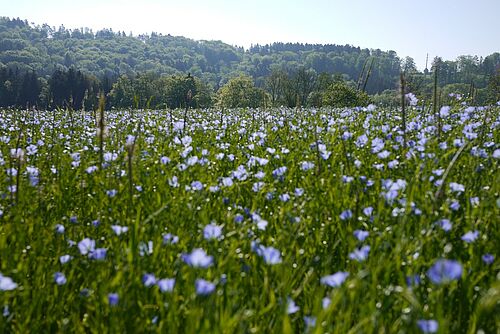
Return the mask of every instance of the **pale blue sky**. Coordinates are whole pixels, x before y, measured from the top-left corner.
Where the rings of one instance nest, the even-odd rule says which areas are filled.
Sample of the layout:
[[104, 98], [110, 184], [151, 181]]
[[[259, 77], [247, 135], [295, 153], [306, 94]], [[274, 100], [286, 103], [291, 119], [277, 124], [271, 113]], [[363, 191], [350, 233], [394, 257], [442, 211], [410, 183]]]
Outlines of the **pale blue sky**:
[[455, 59], [458, 55], [467, 54], [483, 56], [500, 51], [500, 0], [422, 0], [418, 1], [396, 0], [266, 0], [241, 1], [219, 0], [185, 0], [181, 1], [161, 0], [94, 0], [74, 1], [52, 0], [0, 0], [0, 15], [25, 19], [38, 24], [45, 23], [55, 26], [63, 24], [68, 28], [90, 27], [95, 30], [106, 28], [139, 34], [153, 31], [165, 34], [180, 35], [195, 39], [210, 39], [221, 40], [230, 44], [248, 47], [252, 43], [266, 44], [277, 41], [288, 42], [348, 44], [362, 47], [396, 51], [400, 57], [412, 56], [421, 70], [425, 65], [426, 52], [431, 60], [436, 54], [446, 59]]

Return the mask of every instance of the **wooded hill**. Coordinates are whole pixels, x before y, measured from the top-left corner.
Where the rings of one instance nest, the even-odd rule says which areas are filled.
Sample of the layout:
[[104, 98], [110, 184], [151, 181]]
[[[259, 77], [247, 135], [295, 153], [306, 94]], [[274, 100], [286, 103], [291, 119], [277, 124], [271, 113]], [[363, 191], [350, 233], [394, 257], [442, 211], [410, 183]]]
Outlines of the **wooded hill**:
[[[280, 70], [291, 75], [303, 68], [318, 75], [322, 73], [335, 74], [355, 86], [361, 82], [366, 83], [365, 91], [370, 94], [397, 89], [400, 70], [422, 76], [423, 85], [428, 83], [423, 74], [417, 71], [414, 61], [409, 56], [401, 60], [395, 52], [361, 48], [348, 45], [283, 43], [252, 46], [247, 50], [217, 41], [196, 41], [188, 38], [154, 33], [147, 35], [131, 36], [123, 32], [106, 29], [95, 32], [87, 28], [69, 29], [61, 26], [57, 29], [46, 24], [34, 25], [25, 20], [2, 17], [0, 21], [0, 69], [4, 74], [2, 85], [7, 81], [8, 73], [34, 73], [47, 81], [58, 71], [66, 71], [71, 68], [92, 76], [107, 90], [122, 76], [134, 77], [139, 74], [150, 73], [158, 75], [190, 74], [199, 79], [216, 91], [231, 79], [242, 74], [250, 76], [258, 87], [265, 87], [266, 78], [275, 70]], [[469, 85], [473, 83], [475, 88], [484, 88], [500, 66], [500, 53], [495, 53], [483, 59], [473, 56], [462, 56], [453, 61], [440, 61], [439, 86], [454, 84]]]

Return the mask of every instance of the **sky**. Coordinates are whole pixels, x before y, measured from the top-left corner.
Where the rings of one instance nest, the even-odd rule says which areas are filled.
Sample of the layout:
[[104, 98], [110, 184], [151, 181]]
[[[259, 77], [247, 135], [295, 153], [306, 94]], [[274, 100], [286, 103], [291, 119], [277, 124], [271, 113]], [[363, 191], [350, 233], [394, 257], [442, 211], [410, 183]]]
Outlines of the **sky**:
[[47, 23], [58, 28], [62, 23], [68, 29], [84, 27], [92, 28], [94, 32], [103, 28], [131, 32], [135, 35], [154, 32], [188, 37], [197, 40], [220, 40], [229, 44], [247, 48], [252, 44], [265, 44], [275, 42], [293, 42], [350, 45], [368, 48], [396, 51], [399, 57], [411, 56], [421, 70], [425, 68], [427, 54], [429, 54], [429, 64], [436, 55], [451, 61], [460, 55], [473, 55], [484, 56], [500, 51], [500, 0], [287, 0], [184, 0], [180, 1], [166, 0], [21, 0], [0, 0], [0, 16], [17, 17], [38, 24]]

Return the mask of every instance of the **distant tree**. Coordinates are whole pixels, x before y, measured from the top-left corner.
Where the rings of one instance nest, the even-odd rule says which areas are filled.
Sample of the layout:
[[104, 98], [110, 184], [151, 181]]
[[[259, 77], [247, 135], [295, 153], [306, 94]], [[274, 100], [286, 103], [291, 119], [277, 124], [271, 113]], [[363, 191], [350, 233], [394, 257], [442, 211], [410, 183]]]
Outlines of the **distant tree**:
[[197, 86], [194, 77], [189, 74], [186, 76], [172, 76], [168, 78], [164, 81], [163, 87], [164, 91], [164, 99], [168, 107], [173, 109], [178, 108], [193, 107], [194, 105], [193, 96], [197, 96]]
[[278, 69], [274, 69], [266, 79], [265, 84], [266, 89], [270, 96], [270, 101], [272, 106], [276, 106], [282, 101], [284, 88], [286, 80], [288, 79], [285, 71]]
[[261, 89], [255, 87], [251, 78], [243, 75], [236, 78], [231, 79], [228, 83], [221, 88], [218, 93], [218, 102], [221, 106], [230, 108], [247, 107], [257, 108], [264, 105], [265, 99], [265, 92]]
[[18, 97], [18, 104], [22, 106], [32, 106], [36, 105], [39, 97], [40, 91], [40, 86], [37, 75], [33, 70], [24, 74]]
[[496, 71], [495, 75], [492, 75], [490, 78], [487, 89], [487, 98], [488, 102], [492, 104], [496, 103], [500, 101], [500, 66], [499, 66]]
[[323, 105], [326, 105], [336, 107], [348, 107], [365, 106], [370, 103], [370, 99], [368, 95], [364, 92], [359, 91], [354, 88], [349, 86], [344, 82], [335, 82], [328, 87], [323, 96]]

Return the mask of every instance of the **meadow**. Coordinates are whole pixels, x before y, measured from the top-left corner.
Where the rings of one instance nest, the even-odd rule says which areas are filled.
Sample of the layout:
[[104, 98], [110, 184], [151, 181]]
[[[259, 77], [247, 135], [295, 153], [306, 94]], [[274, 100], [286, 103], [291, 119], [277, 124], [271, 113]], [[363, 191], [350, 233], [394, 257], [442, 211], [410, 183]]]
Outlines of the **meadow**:
[[366, 108], [159, 110], [113, 110], [104, 112], [16, 110], [0, 110], [0, 333], [58, 332], [279, 333], [498, 333], [500, 326], [500, 230], [500, 172], [500, 106], [476, 107], [458, 103], [434, 113], [422, 108], [408, 108], [403, 124], [401, 110], [370, 105]]

